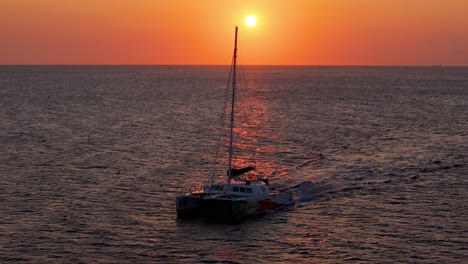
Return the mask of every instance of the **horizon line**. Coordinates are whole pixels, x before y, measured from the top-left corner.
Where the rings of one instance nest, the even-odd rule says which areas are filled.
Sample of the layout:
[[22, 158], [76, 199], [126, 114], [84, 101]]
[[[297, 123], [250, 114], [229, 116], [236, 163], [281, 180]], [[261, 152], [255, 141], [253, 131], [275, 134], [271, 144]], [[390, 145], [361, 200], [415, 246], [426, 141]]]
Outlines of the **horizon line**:
[[[389, 64], [329, 64], [244, 64], [238, 66], [262, 66], [266, 67], [270, 66], [291, 67], [468, 67], [468, 65], [451, 65], [437, 64], [427, 65], [409, 64], [407, 65]], [[72, 64], [56, 64], [52, 63], [48, 64], [37, 64], [0, 64], [0, 66], [230, 66], [230, 64], [130, 64], [88, 64], [84, 63]]]

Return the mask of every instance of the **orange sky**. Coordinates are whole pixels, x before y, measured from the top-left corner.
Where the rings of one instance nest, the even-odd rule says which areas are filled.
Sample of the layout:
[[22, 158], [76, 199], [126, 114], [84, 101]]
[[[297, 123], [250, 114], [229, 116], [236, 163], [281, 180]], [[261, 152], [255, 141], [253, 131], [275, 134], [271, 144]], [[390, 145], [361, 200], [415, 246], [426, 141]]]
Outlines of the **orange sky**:
[[[468, 65], [468, 0], [149, 0], [0, 0], [0, 64], [231, 64], [234, 25], [239, 25], [239, 48], [241, 63], [246, 64], [347, 65]], [[243, 21], [248, 14], [257, 15], [258, 25], [253, 28], [247, 28]]]

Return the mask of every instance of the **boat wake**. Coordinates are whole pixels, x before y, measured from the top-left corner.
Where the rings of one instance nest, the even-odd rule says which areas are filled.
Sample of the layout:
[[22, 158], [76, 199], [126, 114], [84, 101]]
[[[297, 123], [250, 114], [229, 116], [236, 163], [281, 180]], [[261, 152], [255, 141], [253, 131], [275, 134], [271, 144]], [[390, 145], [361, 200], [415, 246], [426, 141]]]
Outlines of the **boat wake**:
[[290, 188], [290, 189], [294, 194], [294, 196], [296, 203], [307, 202], [305, 201], [310, 201], [321, 196], [322, 192], [319, 186], [310, 181], [304, 181]]
[[327, 179], [320, 182], [305, 181], [298, 183], [298, 184], [281, 190], [281, 192], [292, 192], [294, 200], [296, 205], [299, 204], [309, 202], [327, 200], [334, 196], [346, 191], [348, 189], [339, 186], [330, 179]]

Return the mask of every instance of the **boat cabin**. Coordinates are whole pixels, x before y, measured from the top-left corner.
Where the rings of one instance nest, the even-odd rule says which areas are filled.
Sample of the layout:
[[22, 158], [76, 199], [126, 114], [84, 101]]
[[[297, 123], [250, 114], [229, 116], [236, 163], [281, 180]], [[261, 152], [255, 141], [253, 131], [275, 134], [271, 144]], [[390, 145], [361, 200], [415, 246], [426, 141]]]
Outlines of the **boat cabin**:
[[264, 181], [248, 181], [244, 183], [235, 182], [230, 184], [226, 183], [217, 183], [213, 184], [208, 188], [207, 192], [211, 195], [225, 194], [229, 196], [242, 197], [268, 198], [270, 195], [270, 191], [268, 186]]

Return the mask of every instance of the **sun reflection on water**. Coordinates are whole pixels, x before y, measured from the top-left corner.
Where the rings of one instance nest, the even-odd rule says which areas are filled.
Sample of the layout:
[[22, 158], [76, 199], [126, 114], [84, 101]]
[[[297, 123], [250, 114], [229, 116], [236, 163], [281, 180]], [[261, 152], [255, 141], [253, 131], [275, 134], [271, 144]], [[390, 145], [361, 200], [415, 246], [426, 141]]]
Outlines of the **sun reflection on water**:
[[[287, 170], [275, 162], [274, 155], [279, 151], [276, 142], [278, 138], [272, 126], [272, 121], [268, 105], [261, 97], [261, 93], [258, 93], [259, 88], [252, 82], [248, 82], [240, 86], [236, 99], [236, 106], [235, 120], [233, 132], [233, 168], [239, 168], [249, 166], [253, 166], [257, 169], [246, 177], [273, 178], [280, 178], [286, 176]], [[218, 161], [223, 167], [227, 169], [227, 162], [229, 143], [229, 114], [225, 114], [226, 118], [224, 122], [226, 126], [222, 144], [223, 144], [223, 152]]]

